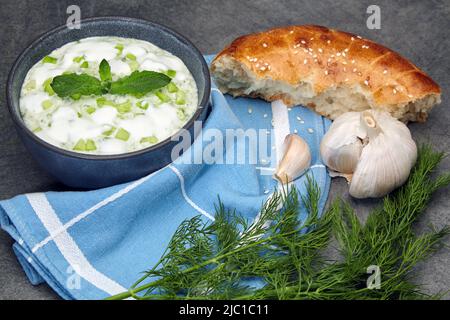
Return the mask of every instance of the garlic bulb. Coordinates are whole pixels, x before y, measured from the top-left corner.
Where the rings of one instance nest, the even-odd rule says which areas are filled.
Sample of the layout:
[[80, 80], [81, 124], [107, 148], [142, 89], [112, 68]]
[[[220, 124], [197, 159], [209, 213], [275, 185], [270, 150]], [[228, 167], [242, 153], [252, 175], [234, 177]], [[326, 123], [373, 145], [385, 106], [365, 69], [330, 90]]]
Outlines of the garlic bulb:
[[311, 155], [309, 147], [307, 143], [299, 136], [295, 134], [290, 134], [286, 136], [283, 144], [284, 152], [283, 158], [279, 162], [274, 177], [282, 183], [286, 184], [294, 180], [299, 177], [309, 168], [311, 161]]
[[417, 149], [409, 130], [405, 124], [392, 117], [386, 112], [371, 110], [361, 112], [349, 112], [342, 115], [335, 120], [321, 142], [320, 150], [323, 161], [334, 173], [346, 177], [350, 184], [349, 194], [356, 198], [381, 197], [403, 184], [407, 179], [417, 157]]

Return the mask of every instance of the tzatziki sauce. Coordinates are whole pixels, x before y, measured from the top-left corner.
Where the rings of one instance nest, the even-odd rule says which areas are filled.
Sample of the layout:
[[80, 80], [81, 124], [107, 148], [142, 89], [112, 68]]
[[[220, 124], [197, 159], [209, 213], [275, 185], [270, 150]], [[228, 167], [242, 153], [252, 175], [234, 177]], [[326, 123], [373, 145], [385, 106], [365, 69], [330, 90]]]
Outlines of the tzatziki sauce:
[[[196, 84], [192, 75], [180, 58], [146, 41], [128, 38], [104, 37], [92, 37], [69, 43], [55, 50], [31, 68], [25, 78], [20, 97], [20, 111], [26, 126], [40, 138], [49, 143], [58, 147], [76, 152], [105, 155], [127, 153], [148, 147], [168, 138], [184, 126], [197, 110], [198, 96]], [[171, 85], [150, 92], [142, 96], [105, 94], [97, 96], [66, 97], [62, 98], [56, 94], [50, 85], [55, 76], [72, 73], [80, 74], [84, 73], [98, 78], [100, 62], [104, 59], [109, 63], [113, 81], [129, 75], [134, 71], [154, 71], [166, 74], [171, 78]]]

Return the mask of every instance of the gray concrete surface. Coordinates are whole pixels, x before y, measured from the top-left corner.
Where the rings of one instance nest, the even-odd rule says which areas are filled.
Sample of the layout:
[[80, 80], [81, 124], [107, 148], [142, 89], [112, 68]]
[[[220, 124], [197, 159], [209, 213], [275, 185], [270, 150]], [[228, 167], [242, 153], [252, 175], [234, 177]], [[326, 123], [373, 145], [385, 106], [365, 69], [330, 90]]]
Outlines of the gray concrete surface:
[[[182, 33], [193, 41], [203, 53], [215, 53], [237, 36], [275, 26], [294, 24], [319, 24], [350, 31], [380, 42], [404, 55], [426, 71], [440, 84], [443, 90], [443, 103], [432, 112], [428, 122], [421, 124], [412, 124], [410, 128], [417, 141], [429, 141], [440, 150], [450, 151], [449, 131], [450, 115], [449, 103], [450, 83], [449, 77], [450, 71], [450, 1], [408, 1], [362, 0], [342, 1], [330, 0], [324, 1], [314, 0], [294, 1], [253, 0], [173, 1], [167, 0], [137, 1], [133, 0], [95, 1], [46, 1], [2, 0], [0, 7], [0, 20], [2, 24], [0, 31], [0, 55], [2, 60], [0, 66], [0, 200], [22, 193], [49, 190], [65, 189], [40, 169], [26, 151], [14, 130], [5, 105], [5, 85], [8, 72], [14, 60], [23, 48], [39, 35], [49, 29], [65, 23], [67, 5], [77, 4], [81, 7], [82, 17], [109, 15], [121, 15], [147, 19], [167, 25]], [[16, 260], [11, 248], [12, 240], [0, 230], [0, 299], [55, 299], [59, 298], [45, 285], [31, 286]], [[450, 276], [448, 272], [450, 261], [450, 250], [442, 250], [418, 267], [416, 281], [423, 284], [428, 292], [447, 291], [450, 287]], [[419, 231], [425, 230], [430, 223], [438, 227], [450, 223], [450, 207], [449, 192], [448, 188], [437, 193], [418, 226]], [[369, 4], [378, 4], [381, 9], [381, 30], [369, 30], [366, 26], [366, 10]], [[340, 194], [347, 198], [347, 186], [342, 179], [333, 180], [330, 199]], [[378, 201], [358, 201], [349, 199], [363, 217]], [[450, 170], [450, 158], [441, 163], [440, 171]]]

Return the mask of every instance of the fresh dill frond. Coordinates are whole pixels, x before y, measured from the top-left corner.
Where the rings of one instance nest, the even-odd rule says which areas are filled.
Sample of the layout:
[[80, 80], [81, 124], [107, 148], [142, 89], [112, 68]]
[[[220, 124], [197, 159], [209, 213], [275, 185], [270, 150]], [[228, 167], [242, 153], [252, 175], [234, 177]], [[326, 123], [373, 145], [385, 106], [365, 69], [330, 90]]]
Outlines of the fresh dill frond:
[[[249, 221], [234, 210], [227, 209], [220, 201], [216, 207], [215, 221], [208, 225], [198, 216], [185, 221], [178, 227], [161, 259], [150, 269], [126, 292], [108, 298], [117, 299], [132, 297], [139, 299], [406, 299], [441, 298], [440, 294], [426, 295], [412, 280], [414, 266], [442, 247], [442, 241], [450, 232], [448, 227], [418, 235], [413, 232], [413, 223], [424, 210], [435, 191], [450, 184], [450, 172], [432, 179], [432, 174], [445, 155], [424, 144], [419, 149], [418, 160], [408, 180], [401, 188], [384, 198], [381, 205], [370, 214], [366, 222], [362, 224], [351, 206], [341, 200], [334, 201], [320, 218], [319, 215], [320, 188], [311, 176], [307, 177], [305, 194], [300, 195], [294, 187], [275, 192], [262, 207], [259, 216], [253, 221]], [[326, 261], [322, 256], [333, 235], [337, 239], [341, 256], [340, 261]], [[381, 271], [379, 288], [369, 288], [367, 271], [369, 266], [376, 266]], [[255, 288], [247, 285], [252, 278], [262, 280], [264, 285]], [[308, 214], [304, 222], [298, 219], [301, 206], [305, 208]]]

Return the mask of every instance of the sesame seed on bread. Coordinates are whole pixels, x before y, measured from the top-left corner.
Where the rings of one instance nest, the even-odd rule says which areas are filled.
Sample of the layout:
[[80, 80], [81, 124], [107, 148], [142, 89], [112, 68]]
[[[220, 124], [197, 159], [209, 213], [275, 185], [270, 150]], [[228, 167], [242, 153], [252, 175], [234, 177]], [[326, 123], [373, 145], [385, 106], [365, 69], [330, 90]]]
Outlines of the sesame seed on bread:
[[403, 121], [425, 121], [431, 108], [440, 101], [440, 87], [426, 74], [412, 63], [395, 52], [374, 42], [349, 33], [313, 25], [275, 28], [264, 32], [239, 37], [216, 56], [211, 65], [211, 70], [219, 89], [234, 96], [260, 97], [268, 101], [282, 99], [287, 106], [304, 105], [333, 120], [343, 113], [351, 111], [362, 111], [370, 108], [387, 111], [393, 116]]

